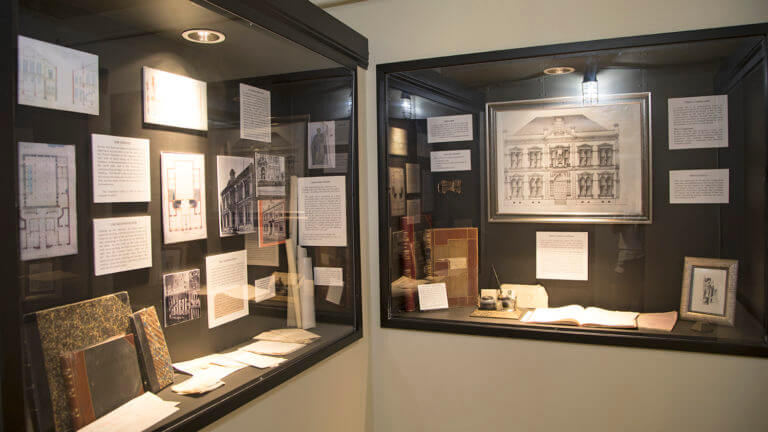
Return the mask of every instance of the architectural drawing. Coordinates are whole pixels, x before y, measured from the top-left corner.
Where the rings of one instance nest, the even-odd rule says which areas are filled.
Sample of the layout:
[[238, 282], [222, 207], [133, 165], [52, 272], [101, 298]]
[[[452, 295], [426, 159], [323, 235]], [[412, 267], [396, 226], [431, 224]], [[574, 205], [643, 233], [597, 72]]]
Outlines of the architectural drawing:
[[98, 56], [84, 52], [25, 37], [18, 36], [18, 97], [19, 104], [99, 115], [99, 93]]
[[537, 109], [526, 109], [531, 104], [504, 103], [503, 108], [495, 108], [495, 162], [495, 174], [497, 212], [502, 215], [581, 216], [604, 216], [643, 215], [648, 178], [644, 173], [647, 145], [642, 101], [592, 106], [569, 106], [555, 105], [549, 108], [544, 101]]
[[198, 239], [204, 239], [207, 235], [206, 225], [204, 155], [188, 153], [161, 153], [162, 181], [162, 205], [164, 236], [165, 244]]
[[77, 225], [75, 175], [75, 146], [20, 142], [19, 148], [19, 226], [21, 260], [27, 260], [77, 254]]

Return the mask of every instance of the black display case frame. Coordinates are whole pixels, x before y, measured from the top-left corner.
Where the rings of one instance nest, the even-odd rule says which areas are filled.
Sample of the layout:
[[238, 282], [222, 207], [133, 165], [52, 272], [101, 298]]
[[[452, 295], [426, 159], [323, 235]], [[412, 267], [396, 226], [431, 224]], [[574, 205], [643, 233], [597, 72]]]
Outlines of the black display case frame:
[[[416, 84], [407, 90], [439, 103], [479, 114], [483, 113], [484, 108], [474, 108], [479, 105], [467, 91], [448, 85], [434, 85], [429, 78], [420, 83], [418, 77], [424, 69], [471, 65], [546, 56], [565, 56], [600, 50], [611, 50], [742, 37], [761, 37], [763, 42], [749, 56], [749, 64], [728, 65], [738, 71], [732, 80], [737, 80], [758, 61], [768, 66], [768, 23], [738, 26], [557, 44], [397, 62], [376, 65], [379, 198], [388, 196], [388, 100], [389, 80], [397, 80], [398, 89], [406, 89], [409, 81]], [[695, 337], [615, 331], [608, 329], [587, 331], [565, 326], [524, 326], [466, 320], [447, 312], [424, 317], [418, 313], [394, 314], [390, 285], [390, 261], [391, 239], [389, 234], [390, 212], [388, 199], [382, 198], [379, 205], [380, 305], [380, 323], [383, 328], [403, 329], [474, 335], [519, 338], [536, 340], [594, 344], [738, 355], [768, 357], [768, 332], [763, 334], [762, 346], [733, 343], [704, 335]], [[487, 218], [481, 217], [479, 241], [482, 246]], [[484, 139], [480, 138], [480, 161], [486, 161]], [[487, 173], [482, 167], [480, 184], [487, 188]], [[765, 103], [764, 112], [768, 114], [768, 85], [763, 96]], [[486, 196], [483, 190], [481, 209], [487, 209]], [[484, 248], [480, 246], [479, 261], [484, 261]], [[768, 316], [761, 322], [763, 329], [768, 329]], [[481, 135], [484, 122], [480, 121], [478, 129]], [[763, 76], [764, 83], [768, 84], [768, 73]], [[485, 288], [481, 277], [480, 288]], [[768, 296], [764, 305], [768, 309]]]
[[[0, 5], [0, 55], [6, 60], [0, 68], [0, 78], [5, 85], [0, 86], [2, 140], [5, 144], [7, 169], [1, 170], [0, 195], [5, 203], [11, 203], [0, 217], [1, 226], [7, 234], [0, 255], [8, 289], [0, 306], [2, 317], [0, 352], [1, 380], [0, 430], [17, 431], [26, 430], [25, 405], [22, 352], [22, 297], [20, 291], [12, 288], [18, 285], [15, 275], [19, 274], [18, 248], [17, 219], [14, 203], [18, 200], [15, 183], [17, 176], [17, 141], [14, 129], [17, 94], [17, 74], [18, 0], [11, 0]], [[367, 39], [307, 0], [192, 0], [202, 6], [222, 11], [250, 22], [336, 62], [349, 70], [352, 78], [352, 112], [350, 152], [349, 157], [357, 162], [358, 152], [357, 117], [358, 111], [357, 68], [368, 68], [368, 43]], [[156, 429], [168, 431], [190, 431], [199, 430], [293, 377], [363, 337], [359, 223], [355, 219], [351, 228], [352, 236], [349, 241], [355, 274], [352, 300], [354, 327], [350, 333], [303, 356], [265, 377], [259, 377], [220, 397], [206, 400], [197, 408]], [[351, 209], [355, 217], [359, 218], [359, 168], [355, 161], [350, 174], [353, 187]]]

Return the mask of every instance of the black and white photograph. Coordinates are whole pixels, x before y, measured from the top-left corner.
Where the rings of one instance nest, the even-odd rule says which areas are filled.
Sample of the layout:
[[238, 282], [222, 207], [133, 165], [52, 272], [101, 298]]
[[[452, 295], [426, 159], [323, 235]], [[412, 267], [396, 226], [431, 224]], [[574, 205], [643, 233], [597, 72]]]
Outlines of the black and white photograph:
[[284, 243], [286, 238], [285, 202], [282, 198], [278, 200], [258, 200], [259, 229], [259, 247], [269, 246]]
[[489, 140], [491, 195], [493, 221], [566, 222], [568, 218], [582, 222], [650, 223], [650, 141], [648, 125], [650, 98], [648, 93], [606, 96], [598, 105], [583, 105], [574, 98], [551, 99], [494, 103], [488, 104], [491, 135]]
[[254, 157], [255, 169], [255, 175], [258, 193], [259, 196], [285, 196], [286, 185], [285, 176], [285, 157], [261, 153], [255, 153]]
[[308, 123], [308, 169], [329, 168], [336, 168], [335, 157], [335, 121], [325, 121], [323, 122], [312, 122]]
[[256, 189], [254, 185], [254, 160], [248, 157], [228, 156], [217, 156], [218, 199], [219, 205], [219, 230], [222, 237], [256, 232], [257, 228], [255, 223], [256, 207]]
[[200, 269], [191, 270], [167, 274], [163, 275], [164, 303], [164, 326], [167, 327], [184, 322], [200, 318], [200, 303], [198, 292], [200, 285]]
[[687, 257], [685, 259], [680, 315], [682, 319], [693, 320], [728, 325], [732, 326], [734, 322], [738, 261], [732, 260], [705, 258]]

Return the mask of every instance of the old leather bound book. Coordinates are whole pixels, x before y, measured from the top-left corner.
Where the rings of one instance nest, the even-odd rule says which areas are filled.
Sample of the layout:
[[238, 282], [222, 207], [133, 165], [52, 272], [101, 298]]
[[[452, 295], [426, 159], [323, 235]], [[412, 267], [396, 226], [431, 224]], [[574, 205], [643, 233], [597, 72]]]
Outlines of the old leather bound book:
[[101, 297], [31, 313], [25, 316], [24, 333], [24, 346], [27, 362], [25, 370], [26, 378], [30, 384], [27, 394], [32, 411], [31, 418], [35, 430], [64, 432], [71, 430], [70, 413], [64, 380], [61, 371], [61, 355], [68, 352], [78, 350], [104, 341], [115, 336], [131, 333], [130, 319], [131, 309], [128, 295], [125, 291]]
[[62, 372], [69, 404], [72, 427], [76, 430], [84, 426], [144, 393], [133, 334], [126, 334], [111, 338], [103, 342], [63, 354], [61, 358]]
[[155, 308], [151, 307], [139, 310], [131, 315], [131, 322], [136, 337], [142, 374], [146, 388], [154, 393], [173, 383], [174, 372], [171, 359]]

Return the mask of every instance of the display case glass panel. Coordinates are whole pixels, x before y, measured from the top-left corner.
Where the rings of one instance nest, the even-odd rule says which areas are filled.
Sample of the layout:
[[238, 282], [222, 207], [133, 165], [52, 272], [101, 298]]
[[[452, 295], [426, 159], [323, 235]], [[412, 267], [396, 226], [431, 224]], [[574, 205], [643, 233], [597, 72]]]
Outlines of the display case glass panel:
[[382, 326], [392, 327], [768, 356], [767, 327], [765, 197], [767, 90], [765, 25], [751, 26], [558, 45], [378, 65], [380, 193], [385, 196], [380, 211]]
[[[30, 431], [111, 430], [119, 423], [133, 421], [135, 430], [196, 430], [361, 337], [361, 315], [359, 271], [355, 60], [336, 61], [347, 54], [325, 55], [332, 49], [283, 23], [272, 27], [291, 39], [258, 24], [278, 22], [282, 8], [271, 3], [167, 0], [159, 1], [13, 1], [14, 58], [6, 59], [16, 65], [12, 133], [6, 169], [13, 174], [18, 216], [12, 237], [17, 274], [9, 276], [8, 289], [18, 290], [18, 304], [6, 304], [20, 334], [20, 353], [4, 352], [4, 356], [18, 356], [23, 385], [2, 397], [25, 396], [6, 425], [25, 423]], [[329, 30], [342, 25], [316, 7], [297, 3], [291, 10], [312, 15]], [[366, 44], [365, 39], [346, 28], [344, 36]]]

